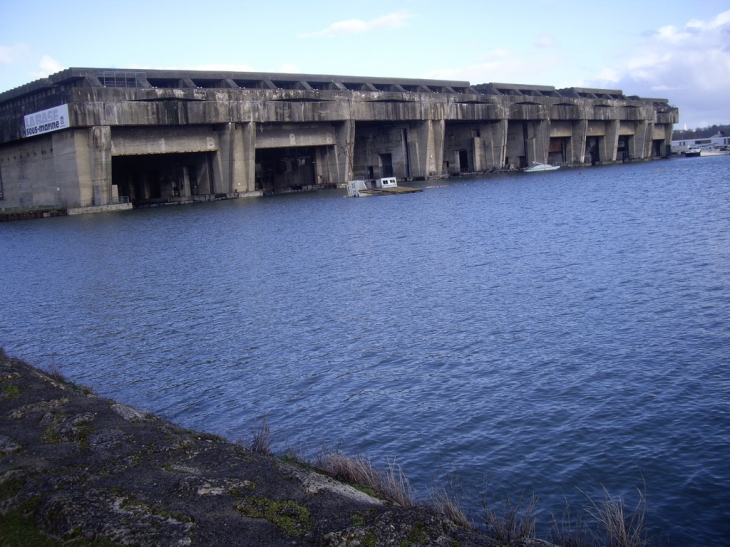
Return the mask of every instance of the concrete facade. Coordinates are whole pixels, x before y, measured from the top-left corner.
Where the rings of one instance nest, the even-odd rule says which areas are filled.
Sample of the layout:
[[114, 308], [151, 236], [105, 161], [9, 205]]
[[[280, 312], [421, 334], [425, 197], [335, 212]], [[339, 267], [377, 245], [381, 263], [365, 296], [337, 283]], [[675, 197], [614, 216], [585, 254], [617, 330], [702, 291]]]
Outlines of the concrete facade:
[[[678, 111], [665, 100], [628, 97], [619, 90], [588, 89], [491, 83], [472, 86], [469, 82], [310, 75], [152, 70], [143, 72], [74, 68], [0, 94], [0, 208], [104, 206], [126, 200], [138, 204], [197, 200], [332, 187], [354, 178], [374, 179], [386, 176], [419, 180], [476, 172], [491, 172], [528, 166], [534, 161], [580, 166], [668, 157], [672, 127], [678, 120]], [[24, 116], [68, 104], [69, 128], [25, 137]]]

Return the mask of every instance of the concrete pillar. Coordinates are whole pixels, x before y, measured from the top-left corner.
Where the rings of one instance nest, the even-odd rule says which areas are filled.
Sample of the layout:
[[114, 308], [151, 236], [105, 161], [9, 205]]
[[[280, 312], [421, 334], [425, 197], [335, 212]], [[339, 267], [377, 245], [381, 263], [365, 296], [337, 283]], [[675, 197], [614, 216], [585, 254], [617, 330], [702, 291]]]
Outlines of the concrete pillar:
[[58, 205], [80, 206], [107, 205], [112, 195], [112, 182], [111, 131], [109, 126], [96, 126], [88, 129], [80, 128], [56, 132], [52, 136], [54, 175], [54, 183], [58, 190]]
[[227, 123], [218, 130], [218, 136], [220, 149], [220, 153], [222, 186], [225, 193], [233, 193], [243, 177], [242, 173], [243, 163], [242, 159], [243, 151], [243, 143], [242, 128], [234, 123]]
[[242, 128], [243, 138], [243, 171], [244, 179], [240, 181], [245, 192], [251, 192], [255, 191], [255, 173], [256, 126], [255, 122], [241, 123]]
[[441, 119], [431, 121], [431, 148], [428, 155], [428, 171], [427, 178], [441, 178], [444, 158], [445, 132], [445, 120]]
[[88, 154], [90, 182], [93, 190], [93, 205], [108, 205], [112, 196], [112, 167], [111, 144], [111, 130], [110, 126], [96, 126], [88, 129]]
[[615, 162], [617, 157], [617, 150], [620, 124], [619, 120], [610, 120], [605, 122], [606, 131], [605, 132], [605, 137], [602, 139], [601, 148], [599, 152], [601, 161], [608, 161]]
[[333, 153], [328, 154], [329, 171], [333, 180], [330, 182], [337, 183], [344, 183], [353, 178], [355, 142], [355, 124], [354, 120], [345, 120], [347, 121], [335, 124], [335, 144]]
[[586, 118], [581, 120], [577, 120], [572, 123], [572, 136], [570, 140], [570, 145], [569, 162], [573, 164], [583, 164], [585, 160], [586, 137], [588, 124]]
[[220, 151], [221, 185], [222, 193], [243, 193], [255, 190], [255, 143], [256, 135], [254, 122], [246, 123], [227, 123], [218, 132]]
[[645, 143], [644, 156], [646, 158], [650, 158], [652, 155], [652, 151], [654, 131], [654, 122], [647, 122], [647, 130]]
[[479, 129], [482, 136], [482, 169], [486, 170], [493, 169], [503, 169], [505, 162], [507, 136], [507, 120], [505, 119], [498, 122], [484, 125]]
[[646, 142], [650, 141], [651, 134], [649, 131], [649, 123], [644, 119], [636, 124], [635, 133], [633, 138], [630, 142], [630, 157], [633, 159], [642, 159], [646, 158], [647, 147], [651, 145]]
[[526, 159], [528, 167], [534, 162], [547, 163], [549, 150], [550, 132], [550, 120], [540, 120], [528, 123], [528, 129], [527, 140], [525, 143], [525, 149]]
[[215, 194], [224, 194], [229, 193], [228, 181], [224, 181], [223, 176], [223, 171], [222, 154], [220, 150], [218, 151], [209, 153], [210, 159], [209, 166], [211, 170], [208, 175], [212, 177], [212, 189]]
[[183, 185], [181, 191], [181, 197], [187, 197], [191, 196], [190, 175], [189, 170], [187, 166], [182, 166], [183, 178]]
[[483, 155], [483, 150], [482, 141], [481, 137], [473, 137], [471, 144], [471, 152], [473, 159], [473, 171], [477, 172], [479, 171], [483, 171], [485, 162]]
[[319, 146], [314, 149], [314, 171], [316, 184], [330, 184], [330, 170], [328, 167], [330, 150], [332, 147]]
[[411, 164], [411, 173], [414, 178], [430, 179], [440, 177], [442, 169], [444, 153], [444, 140], [445, 122], [441, 120], [427, 120], [410, 125], [409, 153]]
[[[70, 129], [52, 133], [53, 164], [54, 178], [59, 189], [57, 203], [62, 206], [82, 206], [82, 200], [78, 166], [77, 164], [76, 143], [77, 135], [83, 133], [84, 144], [88, 144], [88, 137], [86, 130], [76, 129]], [[87, 197], [91, 199], [91, 194]]]

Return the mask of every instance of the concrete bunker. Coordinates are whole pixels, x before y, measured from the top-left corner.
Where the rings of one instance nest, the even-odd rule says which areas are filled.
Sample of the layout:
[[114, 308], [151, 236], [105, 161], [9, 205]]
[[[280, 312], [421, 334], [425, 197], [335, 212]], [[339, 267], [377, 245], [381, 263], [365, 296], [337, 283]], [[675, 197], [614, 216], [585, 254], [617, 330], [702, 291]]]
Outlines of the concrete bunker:
[[[665, 100], [623, 96], [622, 91], [493, 83], [473, 86], [465, 82], [257, 73], [148, 70], [137, 72], [75, 67], [1, 94], [0, 153], [0, 208], [54, 205], [88, 209], [120, 205], [118, 196], [138, 203], [193, 201], [332, 187], [355, 178], [375, 180], [392, 175], [402, 180], [419, 180], [529, 166], [533, 162], [578, 165], [666, 157], [677, 110]], [[54, 112], [72, 121], [69, 127], [45, 127], [42, 117]]]

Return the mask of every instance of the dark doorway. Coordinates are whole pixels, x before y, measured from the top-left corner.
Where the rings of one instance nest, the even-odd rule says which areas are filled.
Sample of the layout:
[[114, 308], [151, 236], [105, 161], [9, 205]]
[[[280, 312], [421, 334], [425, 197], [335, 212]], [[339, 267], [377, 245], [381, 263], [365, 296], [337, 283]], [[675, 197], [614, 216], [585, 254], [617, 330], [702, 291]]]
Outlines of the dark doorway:
[[598, 137], [588, 137], [586, 140], [586, 155], [590, 160], [590, 164], [594, 165], [600, 161], [599, 152], [599, 144]]
[[182, 153], [180, 154], [160, 154], [133, 156], [116, 156], [112, 158], [112, 181], [118, 188], [119, 196], [128, 197], [130, 202], [139, 204], [189, 200], [191, 195], [201, 195], [213, 193], [213, 153]]
[[381, 178], [394, 176], [393, 173], [392, 158], [392, 154], [389, 153], [385, 154], [380, 154], [381, 166]]
[[660, 157], [661, 155], [663, 140], [653, 140], [652, 143], [652, 157]]
[[617, 144], [617, 161], [625, 161], [630, 159], [629, 149], [629, 142], [630, 136], [619, 136]]
[[307, 186], [315, 185], [315, 175], [314, 150], [310, 147], [290, 147], [288, 148], [273, 148], [256, 150], [256, 187], [267, 193], [271, 193], [292, 190], [300, 190]]
[[469, 172], [468, 155], [467, 150], [459, 150], [459, 160], [460, 164], [459, 168], [461, 173]]

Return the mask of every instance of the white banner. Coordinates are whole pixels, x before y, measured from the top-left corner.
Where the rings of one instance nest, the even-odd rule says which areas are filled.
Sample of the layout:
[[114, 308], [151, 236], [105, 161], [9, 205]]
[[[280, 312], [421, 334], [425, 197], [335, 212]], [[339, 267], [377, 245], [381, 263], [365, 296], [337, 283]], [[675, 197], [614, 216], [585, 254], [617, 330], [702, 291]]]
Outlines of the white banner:
[[67, 128], [70, 127], [68, 109], [68, 105], [64, 104], [59, 106], [24, 116], [25, 128], [25, 132], [24, 136], [27, 137]]

